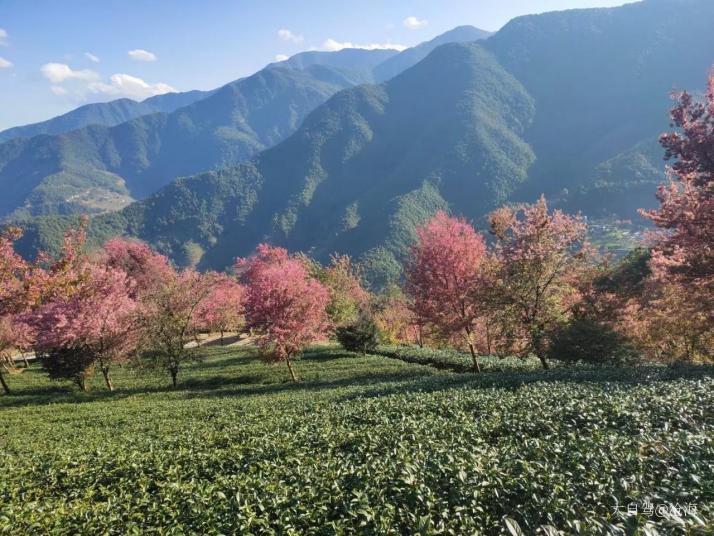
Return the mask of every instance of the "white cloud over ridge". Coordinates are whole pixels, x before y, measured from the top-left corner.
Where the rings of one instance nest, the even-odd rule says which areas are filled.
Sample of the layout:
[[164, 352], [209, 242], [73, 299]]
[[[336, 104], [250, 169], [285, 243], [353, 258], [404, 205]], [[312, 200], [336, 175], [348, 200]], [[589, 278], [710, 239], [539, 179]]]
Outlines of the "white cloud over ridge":
[[41, 72], [51, 84], [50, 91], [57, 96], [68, 96], [75, 100], [86, 101], [93, 95], [97, 96], [101, 95], [114, 98], [125, 97], [137, 100], [142, 100], [152, 96], [178, 91], [173, 87], [163, 82], [149, 83], [138, 77], [123, 73], [117, 73], [110, 76], [108, 80], [103, 80], [99, 73], [89, 69], [79, 70], [72, 69], [69, 65], [57, 63], [49, 63], [42, 66]]
[[290, 58], [288, 57], [290, 56], [283, 54], [277, 54], [275, 57], [275, 61], [280, 62], [285, 61]]
[[15, 65], [14, 64], [8, 60], [2, 57], [0, 57], [0, 69], [7, 69], [11, 68]]
[[80, 80], [89, 82], [100, 79], [99, 74], [94, 71], [88, 69], [78, 70], [73, 70], [68, 64], [54, 63], [47, 63], [41, 67], [41, 73], [54, 85], [60, 84], [68, 80]]
[[149, 97], [161, 94], [176, 92], [177, 90], [171, 86], [165, 83], [159, 83], [151, 84], [146, 82], [142, 79], [134, 76], [122, 73], [118, 73], [112, 75], [109, 79], [109, 83], [101, 82], [95, 82], [91, 83], [87, 86], [90, 92], [115, 97], [126, 97], [138, 100], [142, 100]]
[[149, 62], [153, 62], [157, 61], [157, 57], [154, 53], [147, 51], [143, 49], [136, 49], [128, 51], [128, 55], [135, 61]]
[[289, 42], [296, 44], [302, 43], [304, 40], [304, 36], [295, 34], [288, 29], [282, 29], [278, 30], [277, 34], [280, 39], [284, 41]]
[[424, 19], [421, 20], [414, 16], [410, 16], [405, 18], [403, 22], [404, 27], [411, 30], [415, 30], [420, 29], [428, 25], [428, 20]]
[[402, 51], [408, 48], [404, 45], [391, 43], [356, 44], [348, 41], [346, 42], [342, 42], [329, 38], [323, 42], [321, 50], [330, 51], [338, 51], [347, 48], [353, 48], [371, 50], [393, 50]]

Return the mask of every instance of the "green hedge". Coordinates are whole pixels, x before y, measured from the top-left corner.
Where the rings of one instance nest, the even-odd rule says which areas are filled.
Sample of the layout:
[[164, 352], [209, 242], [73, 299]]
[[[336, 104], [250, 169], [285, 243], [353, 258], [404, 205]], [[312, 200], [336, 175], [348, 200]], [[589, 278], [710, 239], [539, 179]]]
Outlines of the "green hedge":
[[[381, 345], [373, 353], [411, 363], [434, 366], [439, 369], [457, 372], [468, 372], [473, 371], [473, 361], [470, 354], [447, 349], [437, 349], [414, 346], [403, 346]], [[523, 359], [514, 357], [479, 356], [478, 361], [483, 371], [531, 370], [541, 368], [540, 362], [534, 358]]]

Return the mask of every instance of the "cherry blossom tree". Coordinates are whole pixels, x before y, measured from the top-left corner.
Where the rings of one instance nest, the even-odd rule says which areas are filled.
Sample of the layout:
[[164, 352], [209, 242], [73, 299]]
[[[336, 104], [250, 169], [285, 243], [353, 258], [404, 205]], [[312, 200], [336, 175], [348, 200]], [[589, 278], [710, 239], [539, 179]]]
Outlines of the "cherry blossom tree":
[[197, 349], [187, 344], [196, 340], [201, 328], [201, 321], [198, 313], [200, 304], [211, 295], [214, 282], [211, 276], [205, 276], [193, 270], [185, 270], [180, 272], [170, 271], [168, 276], [162, 279], [160, 284], [153, 288], [143, 297], [141, 313], [143, 332], [142, 355], [146, 364], [162, 367], [170, 374], [173, 388], [177, 388], [177, 377], [182, 365], [186, 362], [197, 358]]
[[6, 394], [10, 394], [10, 388], [5, 379], [4, 373], [15, 370], [15, 362], [12, 358], [13, 353], [22, 341], [14, 318], [23, 299], [23, 280], [28, 270], [28, 265], [15, 251], [14, 243], [22, 234], [19, 229], [11, 227], [0, 233], [0, 383]]
[[257, 247], [254, 255], [246, 259], [237, 259], [237, 270], [247, 285], [245, 308], [247, 326], [258, 334], [258, 344], [265, 359], [272, 361], [285, 361], [293, 381], [299, 380], [291, 363], [309, 344], [327, 335], [329, 325], [326, 309], [330, 300], [330, 293], [324, 285], [310, 277], [306, 264], [297, 258], [290, 257], [285, 249], [262, 244]]
[[95, 366], [99, 366], [108, 389], [113, 390], [110, 370], [111, 364], [127, 360], [138, 341], [136, 317], [138, 303], [132, 298], [133, 283], [123, 271], [88, 263], [77, 272], [78, 283], [71, 293], [55, 295], [30, 314], [29, 319], [35, 334], [35, 349], [52, 378], [71, 378], [82, 390], [86, 390], [86, 381]]
[[578, 281], [582, 274], [590, 265], [590, 260], [593, 254], [586, 241], [586, 224], [581, 217], [568, 215], [558, 210], [549, 212], [545, 198], [541, 197], [537, 203], [516, 209], [506, 207], [497, 210], [490, 215], [491, 230], [497, 240], [496, 251], [500, 272], [493, 305], [500, 312], [498, 318], [500, 324], [498, 345], [505, 351], [522, 355], [535, 354], [540, 360], [544, 368], [548, 368], [546, 357], [548, 333], [567, 320], [579, 298]]
[[201, 329], [210, 332], [220, 332], [222, 345], [224, 338], [224, 332], [229, 331], [238, 331], [244, 323], [243, 302], [245, 291], [244, 287], [232, 277], [226, 274], [210, 273], [203, 277], [210, 277], [213, 283], [208, 296], [198, 305], [196, 315]]
[[641, 295], [627, 300], [619, 315], [617, 328], [633, 340], [637, 346], [638, 350], [650, 360], [660, 362], [710, 360], [714, 359], [714, 330], [708, 312], [699, 299], [692, 297], [690, 291], [678, 282], [662, 281], [656, 276], [647, 278]]
[[406, 291], [416, 317], [433, 326], [447, 339], [458, 333], [462, 336], [472, 356], [474, 369], [480, 372], [474, 338], [474, 331], [481, 312], [478, 301], [474, 299], [476, 287], [480, 286], [480, 268], [486, 253], [486, 247], [483, 239], [464, 219], [449, 217], [445, 212], [439, 212], [428, 222], [417, 229], [417, 241], [411, 252], [410, 261], [406, 267]]
[[[657, 195], [661, 206], [656, 210], [643, 212], [661, 231], [654, 236], [655, 240], [650, 266], [653, 280], [661, 286], [674, 285], [674, 289], [662, 289], [662, 295], [656, 301], [662, 314], [676, 315], [688, 311], [682, 321], [698, 316], [706, 320], [698, 326], [701, 335], [714, 330], [714, 229], [714, 73], [709, 78], [705, 98], [700, 102], [686, 91], [676, 96], [677, 102], [671, 112], [672, 126], [678, 130], [661, 135], [660, 142], [666, 151], [666, 158], [674, 161], [670, 169], [670, 184], [660, 186]], [[661, 309], [676, 296], [686, 296], [686, 308], [671, 308], [667, 311]]]

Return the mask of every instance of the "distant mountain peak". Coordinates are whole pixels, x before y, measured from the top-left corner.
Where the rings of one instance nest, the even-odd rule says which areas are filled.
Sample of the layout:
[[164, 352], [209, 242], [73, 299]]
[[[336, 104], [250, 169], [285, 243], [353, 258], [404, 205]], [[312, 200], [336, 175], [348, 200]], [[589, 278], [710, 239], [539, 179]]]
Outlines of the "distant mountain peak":
[[461, 25], [445, 32], [427, 42], [437, 45], [454, 42], [465, 42], [481, 40], [487, 38], [494, 33], [471, 25]]
[[450, 43], [456, 43], [473, 42], [488, 38], [493, 33], [468, 25], [463, 25], [452, 29], [439, 35], [428, 41], [419, 44], [411, 48], [407, 49], [383, 62], [374, 68], [374, 76], [376, 81], [383, 81], [387, 80], [409, 68], [428, 56], [434, 49], [442, 45]]

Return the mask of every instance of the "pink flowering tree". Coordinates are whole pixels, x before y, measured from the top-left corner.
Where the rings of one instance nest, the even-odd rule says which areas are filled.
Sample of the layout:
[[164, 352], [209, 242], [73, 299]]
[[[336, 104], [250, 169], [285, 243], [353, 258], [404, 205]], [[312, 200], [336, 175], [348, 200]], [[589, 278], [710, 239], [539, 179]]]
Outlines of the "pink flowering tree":
[[445, 212], [439, 212], [428, 222], [417, 229], [417, 242], [412, 248], [410, 261], [406, 267], [406, 293], [411, 299], [410, 303], [416, 318], [435, 328], [443, 338], [449, 339], [457, 335], [464, 340], [471, 354], [475, 371], [480, 371], [475, 344], [474, 331], [482, 311], [476, 291], [481, 281], [481, 265], [486, 253], [486, 247], [483, 239], [465, 219], [450, 217]]
[[219, 332], [221, 336], [221, 344], [223, 344], [224, 333], [228, 331], [239, 331], [244, 324], [243, 303], [245, 289], [236, 279], [226, 274], [212, 273], [205, 276], [211, 278], [213, 282], [209, 295], [197, 306], [197, 319], [202, 330], [209, 332]]
[[549, 367], [546, 358], [549, 333], [570, 318], [574, 306], [579, 300], [578, 283], [590, 266], [592, 253], [586, 241], [587, 226], [581, 216], [570, 216], [558, 210], [549, 212], [545, 198], [541, 197], [537, 203], [516, 209], [502, 207], [490, 215], [491, 230], [497, 239], [496, 254], [499, 272], [493, 281], [494, 287], [492, 309], [496, 311], [500, 327], [498, 344], [502, 351], [523, 355], [536, 354], [545, 369]]
[[21, 235], [20, 229], [8, 228], [0, 234], [0, 384], [6, 394], [10, 394], [10, 389], [5, 378], [5, 373], [16, 372], [15, 362], [12, 356], [17, 349], [21, 348], [29, 343], [28, 332], [18, 320], [17, 314], [24, 308], [25, 296], [24, 282], [31, 267], [15, 252], [14, 243]]
[[245, 300], [246, 325], [257, 333], [259, 346], [265, 359], [278, 362], [285, 361], [293, 381], [298, 381], [292, 362], [309, 344], [327, 335], [329, 325], [326, 309], [330, 301], [330, 294], [326, 287], [311, 277], [304, 262], [288, 255], [285, 249], [260, 244], [252, 257], [237, 260], [237, 269], [247, 285]]
[[[659, 284], [661, 297], [655, 292], [649, 308], [653, 315], [659, 315], [678, 324], [689, 324], [691, 334], [697, 333], [700, 347], [705, 348], [714, 335], [714, 230], [714, 73], [709, 79], [705, 98], [699, 101], [686, 92], [676, 95], [677, 103], [671, 112], [672, 126], [678, 130], [660, 136], [660, 142], [666, 150], [666, 158], [674, 161], [669, 171], [672, 178], [669, 184], [660, 186], [656, 196], [661, 204], [657, 210], [642, 212], [661, 230], [653, 236], [655, 240], [651, 259], [652, 281]], [[686, 307], [662, 307], [678, 297], [685, 301]], [[711, 350], [707, 352], [693, 352], [710, 357], [714, 354]], [[694, 355], [688, 351], [685, 355]]]
[[113, 390], [110, 369], [112, 364], [126, 360], [136, 347], [138, 339], [136, 317], [138, 304], [132, 296], [134, 284], [123, 271], [88, 263], [77, 270], [77, 284], [69, 294], [56, 294], [27, 316], [34, 332], [35, 348], [51, 378], [57, 379], [66, 378], [72, 379], [82, 390], [86, 390], [86, 381], [95, 367], [99, 366], [108, 389]]
[[[65, 234], [61, 256], [55, 259], [43, 254], [39, 255], [37, 262], [30, 264], [24, 261], [14, 250], [14, 242], [22, 235], [18, 229], [8, 228], [0, 236], [0, 320], [2, 324], [0, 331], [0, 354], [2, 364], [0, 372], [14, 370], [14, 360], [10, 357], [17, 349], [29, 347], [33, 340], [34, 332], [27, 315], [41, 305], [51, 300], [74, 292], [79, 282], [77, 267], [83, 262], [81, 252], [85, 239], [85, 219], [82, 226]], [[0, 378], [4, 391], [9, 392], [4, 378]]]
[[184, 363], [198, 358], [198, 351], [195, 343], [202, 326], [199, 314], [199, 308], [203, 302], [209, 298], [213, 289], [214, 281], [211, 275], [203, 275], [193, 270], [187, 270], [176, 272], [172, 270], [167, 277], [163, 278], [160, 284], [149, 291], [142, 299], [141, 314], [143, 332], [142, 355], [144, 364], [163, 368], [171, 375], [172, 385], [176, 389], [178, 374]]

